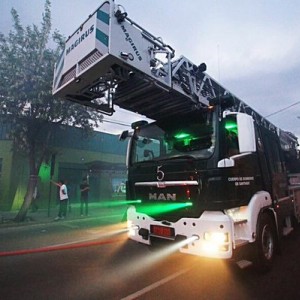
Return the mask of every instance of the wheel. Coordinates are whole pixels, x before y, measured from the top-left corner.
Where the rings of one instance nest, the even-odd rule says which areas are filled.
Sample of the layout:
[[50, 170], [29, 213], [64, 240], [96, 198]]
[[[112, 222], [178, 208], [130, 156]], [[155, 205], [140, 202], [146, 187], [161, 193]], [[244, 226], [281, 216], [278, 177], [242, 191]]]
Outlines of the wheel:
[[255, 253], [254, 264], [258, 271], [262, 272], [266, 272], [270, 270], [272, 266], [274, 259], [275, 253], [276, 237], [274, 223], [272, 219], [268, 214], [265, 213], [261, 215], [258, 221], [257, 232], [257, 238], [255, 244]]

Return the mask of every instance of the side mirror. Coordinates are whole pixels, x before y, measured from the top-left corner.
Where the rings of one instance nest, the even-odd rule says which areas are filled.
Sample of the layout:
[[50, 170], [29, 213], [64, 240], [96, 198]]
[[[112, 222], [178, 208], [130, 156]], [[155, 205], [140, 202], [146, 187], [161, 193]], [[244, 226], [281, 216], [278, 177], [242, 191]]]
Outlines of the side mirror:
[[238, 136], [239, 145], [239, 149], [240, 153], [252, 152], [256, 152], [256, 145], [255, 134], [254, 123], [253, 119], [250, 115], [243, 113], [238, 113], [237, 116]]

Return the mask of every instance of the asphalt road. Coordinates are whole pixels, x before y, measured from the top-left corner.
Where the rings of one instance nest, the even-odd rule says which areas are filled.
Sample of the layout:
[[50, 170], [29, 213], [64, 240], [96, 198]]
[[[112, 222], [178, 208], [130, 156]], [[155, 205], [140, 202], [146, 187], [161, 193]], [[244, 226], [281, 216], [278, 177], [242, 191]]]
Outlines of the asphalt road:
[[127, 240], [124, 224], [103, 224], [103, 220], [96, 219], [62, 222], [44, 225], [37, 225], [18, 228], [0, 229], [0, 299], [6, 300], [31, 299], [170, 299], [282, 299], [300, 299], [300, 230], [283, 241], [283, 254], [277, 257], [272, 271], [267, 274], [258, 274], [251, 268], [240, 270], [223, 261], [199, 259], [198, 257], [165, 251], [151, 252], [144, 246]]

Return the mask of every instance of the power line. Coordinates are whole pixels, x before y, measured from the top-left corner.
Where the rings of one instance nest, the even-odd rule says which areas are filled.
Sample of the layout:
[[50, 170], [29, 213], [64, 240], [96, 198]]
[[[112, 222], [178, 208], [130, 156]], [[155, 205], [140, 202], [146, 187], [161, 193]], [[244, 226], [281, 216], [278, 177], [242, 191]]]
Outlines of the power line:
[[286, 110], [296, 105], [300, 104], [300, 101], [298, 101], [286, 107], [272, 113], [264, 117], [267, 118], [274, 115]]

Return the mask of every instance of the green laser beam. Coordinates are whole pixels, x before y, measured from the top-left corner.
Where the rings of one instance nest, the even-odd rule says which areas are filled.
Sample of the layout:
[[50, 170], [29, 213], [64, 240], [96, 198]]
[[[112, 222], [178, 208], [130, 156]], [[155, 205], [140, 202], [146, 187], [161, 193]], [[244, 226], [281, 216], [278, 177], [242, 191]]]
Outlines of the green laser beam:
[[140, 200], [114, 200], [110, 201], [101, 201], [100, 206], [101, 208], [101, 206], [106, 207], [112, 207], [125, 205], [132, 204], [137, 204], [143, 202]]
[[187, 202], [183, 203], [169, 203], [149, 204], [144, 204], [138, 207], [138, 210], [146, 214], [155, 215], [180, 209], [192, 206], [192, 203], [190, 202]]

